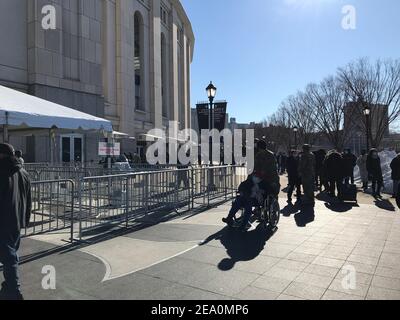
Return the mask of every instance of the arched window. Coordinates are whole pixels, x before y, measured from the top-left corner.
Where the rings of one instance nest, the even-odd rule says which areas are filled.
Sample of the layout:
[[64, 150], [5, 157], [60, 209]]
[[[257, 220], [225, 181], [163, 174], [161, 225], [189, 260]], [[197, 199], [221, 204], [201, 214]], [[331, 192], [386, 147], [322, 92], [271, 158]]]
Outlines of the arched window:
[[134, 16], [134, 59], [135, 81], [135, 105], [136, 109], [140, 110], [144, 110], [143, 95], [143, 87], [144, 81], [143, 70], [144, 66], [143, 61], [143, 20], [141, 14], [137, 11]]
[[161, 33], [161, 83], [162, 105], [162, 113], [164, 117], [167, 117], [168, 115], [167, 89], [168, 85], [167, 74], [167, 52], [166, 41], [164, 33]]

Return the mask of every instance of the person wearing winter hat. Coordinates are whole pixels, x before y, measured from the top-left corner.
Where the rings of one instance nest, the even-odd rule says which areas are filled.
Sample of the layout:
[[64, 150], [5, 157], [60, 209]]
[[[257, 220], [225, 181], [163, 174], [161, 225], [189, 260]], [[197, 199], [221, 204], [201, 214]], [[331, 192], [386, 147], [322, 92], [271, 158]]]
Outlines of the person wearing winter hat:
[[29, 223], [31, 211], [31, 192], [30, 179], [28, 174], [22, 167], [22, 165], [15, 156], [14, 148], [8, 144], [0, 143], [0, 246], [0, 261], [3, 265], [4, 282], [2, 283], [0, 293], [0, 300], [23, 300], [20, 288], [18, 273], [18, 262], [19, 264], [18, 252], [20, 244], [20, 239], [21, 229], [27, 227]]

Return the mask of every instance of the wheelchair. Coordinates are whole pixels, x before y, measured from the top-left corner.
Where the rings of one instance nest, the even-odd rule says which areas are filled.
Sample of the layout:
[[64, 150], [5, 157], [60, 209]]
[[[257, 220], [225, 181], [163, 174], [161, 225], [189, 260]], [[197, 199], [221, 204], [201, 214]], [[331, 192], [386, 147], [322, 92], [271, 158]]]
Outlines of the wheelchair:
[[[253, 208], [253, 216], [257, 217], [259, 223], [263, 225], [266, 230], [272, 230], [276, 229], [279, 223], [280, 219], [280, 215], [281, 211], [278, 199], [278, 196], [271, 195], [267, 195], [262, 204], [259, 205]], [[244, 217], [244, 208], [242, 208], [233, 219], [234, 219], [234, 223], [232, 227], [235, 228], [239, 228], [242, 224]], [[242, 195], [239, 192], [237, 195], [238, 196]]]

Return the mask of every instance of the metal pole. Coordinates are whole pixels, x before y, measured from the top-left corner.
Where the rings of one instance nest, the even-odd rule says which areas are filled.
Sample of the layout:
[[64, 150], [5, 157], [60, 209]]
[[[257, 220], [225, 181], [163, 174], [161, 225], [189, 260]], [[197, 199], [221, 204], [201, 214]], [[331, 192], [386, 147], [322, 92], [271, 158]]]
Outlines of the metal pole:
[[[211, 96], [209, 99], [210, 103], [209, 112], [209, 128], [210, 134], [214, 128], [213, 117], [213, 99]], [[214, 166], [213, 165], [213, 158], [212, 154], [213, 146], [213, 139], [212, 135], [210, 135], [209, 150], [209, 155], [210, 167]], [[213, 172], [212, 170], [208, 170], [209, 174], [209, 181], [208, 188], [210, 189], [214, 189], [214, 181]]]
[[366, 138], [367, 148], [367, 152], [369, 152], [370, 151], [369, 136], [370, 135], [369, 130], [370, 130], [369, 125], [369, 115], [366, 115]]
[[[211, 132], [213, 128], [213, 101], [211, 97], [209, 100], [210, 101], [209, 112], [209, 131]], [[212, 153], [212, 145], [213, 139], [212, 141], [212, 136], [210, 137], [209, 152], [209, 160], [212, 167], [213, 162]]]

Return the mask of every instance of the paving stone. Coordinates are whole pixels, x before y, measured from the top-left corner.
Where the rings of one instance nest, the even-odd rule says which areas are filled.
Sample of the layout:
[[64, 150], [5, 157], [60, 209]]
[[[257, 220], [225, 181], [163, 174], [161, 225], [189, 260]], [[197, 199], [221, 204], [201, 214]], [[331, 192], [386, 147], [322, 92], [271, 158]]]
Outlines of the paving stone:
[[288, 286], [291, 282], [290, 280], [287, 280], [270, 276], [262, 276], [252, 283], [251, 286], [271, 291], [279, 293], [282, 293]]
[[286, 259], [306, 263], [308, 264], [315, 260], [315, 258], [318, 256], [304, 253], [300, 253], [295, 251], [293, 252], [291, 252], [286, 258]]
[[345, 277], [343, 277], [343, 279], [336, 278], [329, 287], [330, 290], [336, 291], [344, 293], [351, 295], [356, 295], [365, 298], [367, 294], [369, 286], [364, 284], [358, 283], [355, 284], [355, 288], [347, 288], [347, 283], [345, 279]]
[[352, 254], [360, 256], [372, 257], [373, 258], [378, 258], [381, 256], [382, 252], [383, 251], [379, 248], [374, 248], [376, 249], [370, 248], [366, 248], [356, 247], [352, 253]]
[[295, 280], [295, 282], [303, 283], [327, 289], [330, 285], [333, 280], [333, 277], [322, 276], [308, 273], [301, 273]]
[[368, 292], [367, 299], [368, 300], [400, 300], [400, 291], [393, 290], [371, 286]]
[[315, 264], [311, 264], [303, 271], [306, 273], [333, 278], [339, 273], [340, 269], [338, 268], [326, 266]]
[[389, 278], [400, 279], [400, 270], [398, 267], [397, 269], [391, 268], [386, 267], [378, 266], [375, 273], [378, 276], [385, 277]]
[[380, 257], [371, 257], [358, 255], [352, 254], [347, 259], [348, 262], [356, 262], [370, 265], [375, 266], [378, 264], [379, 258]]
[[287, 301], [298, 300], [304, 300], [298, 297], [287, 295], [286, 294], [282, 294], [276, 299], [279, 300]]
[[352, 300], [364, 300], [362, 297], [354, 295], [347, 294], [345, 293], [332, 290], [327, 290], [323, 296], [321, 300], [347, 300], [345, 301]]
[[253, 273], [260, 274], [260, 275], [265, 273], [278, 263], [281, 259], [280, 258], [265, 256], [260, 256], [250, 261], [240, 261], [235, 264], [234, 269], [236, 270], [249, 272]]
[[328, 258], [320, 256], [319, 256], [311, 263], [325, 266], [332, 267], [341, 268], [345, 262], [344, 260], [340, 260], [336, 259]]
[[251, 286], [247, 287], [234, 297], [243, 300], [274, 300], [278, 298], [279, 294], [279, 293], [272, 291], [259, 288]]
[[400, 254], [387, 253], [383, 253], [379, 261], [379, 266], [387, 267], [392, 268], [398, 268], [400, 263]]
[[300, 273], [300, 271], [296, 271], [287, 269], [280, 267], [274, 266], [274, 267], [267, 271], [264, 275], [286, 280], [291, 281], [292, 281], [298, 277]]
[[231, 270], [233, 271], [222, 273], [211, 281], [203, 281], [201, 284], [197, 283], [196, 287], [219, 294], [229, 296], [235, 296], [240, 292], [246, 287], [253, 283], [259, 276], [255, 274], [238, 271]]
[[385, 277], [377, 276], [375, 275], [372, 280], [372, 282], [371, 286], [376, 287], [384, 288], [394, 290], [400, 291], [400, 279], [387, 278]]
[[207, 291], [199, 289], [193, 288], [191, 289], [193, 290], [186, 294], [184, 300], [210, 300], [214, 301], [227, 300], [232, 300], [233, 298]]
[[323, 288], [310, 285], [302, 283], [294, 282], [292, 282], [289, 286], [283, 293], [287, 295], [293, 296], [308, 300], [320, 300], [323, 295], [325, 291], [325, 289]]
[[369, 264], [367, 264], [355, 262], [346, 261], [343, 267], [349, 266], [354, 267], [357, 273], [361, 273], [370, 274], [372, 275], [375, 274], [376, 266]]
[[261, 253], [263, 255], [271, 256], [273, 257], [284, 258], [288, 256], [296, 247], [296, 246], [281, 244], [270, 244], [272, 245], [267, 245]]
[[341, 251], [338, 251], [330, 249], [325, 249], [327, 250], [323, 250], [320, 254], [321, 257], [331, 258], [332, 259], [345, 260], [348, 258], [349, 254]]
[[313, 256], [317, 256], [321, 253], [323, 249], [309, 247], [301, 245], [292, 252], [293, 253], [297, 253], [309, 255]]
[[291, 260], [286, 259], [282, 259], [279, 263], [277, 263], [276, 267], [291, 270], [301, 272], [310, 264], [308, 263]]

